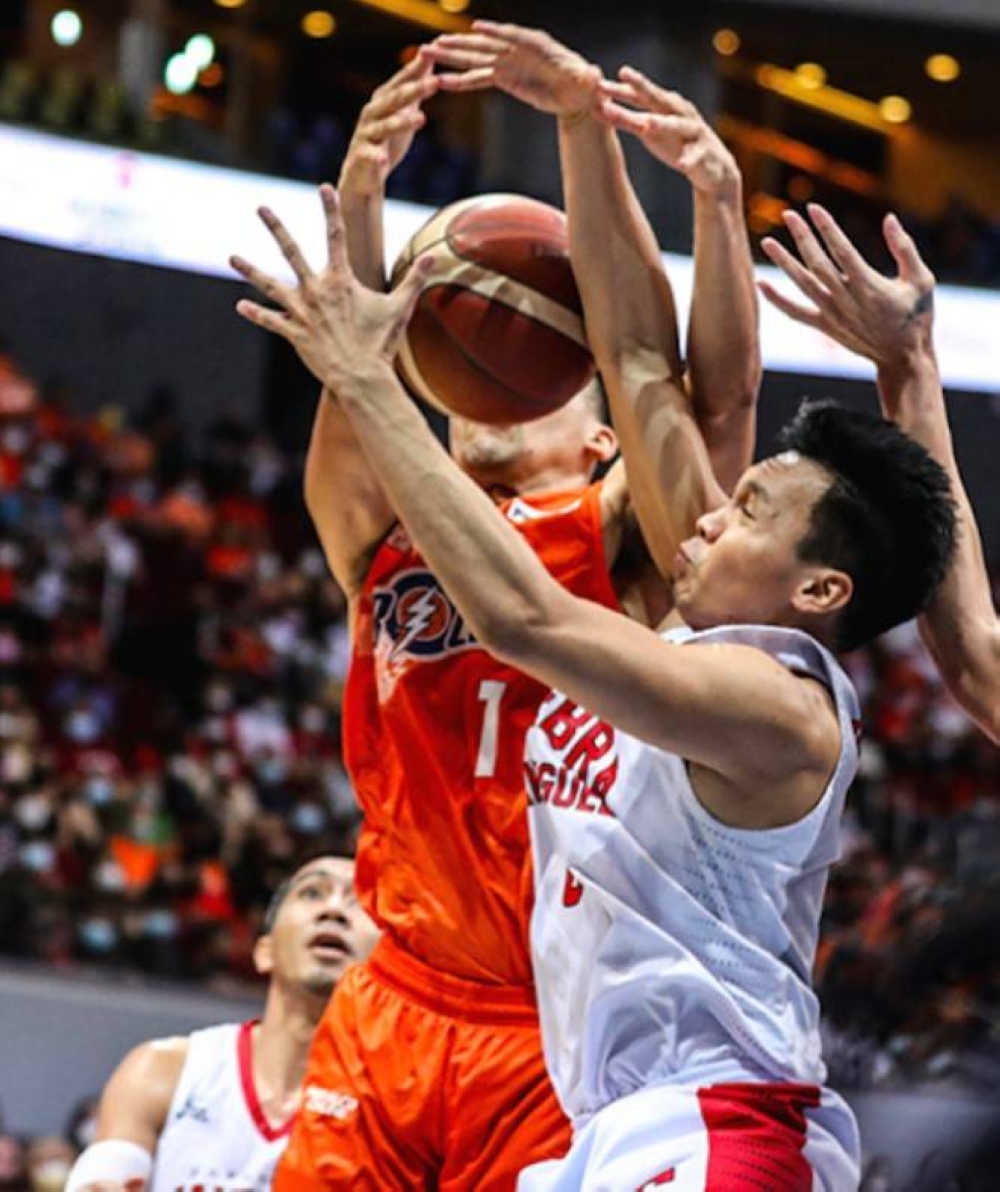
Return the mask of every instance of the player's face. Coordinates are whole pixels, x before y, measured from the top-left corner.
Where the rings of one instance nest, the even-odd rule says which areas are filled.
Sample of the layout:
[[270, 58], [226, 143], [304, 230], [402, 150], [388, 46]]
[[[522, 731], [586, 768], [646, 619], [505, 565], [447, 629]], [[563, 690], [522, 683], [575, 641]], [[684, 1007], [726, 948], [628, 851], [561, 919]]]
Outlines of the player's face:
[[674, 603], [686, 622], [695, 630], [736, 623], [806, 625], [803, 595], [823, 570], [804, 563], [797, 557], [797, 546], [809, 531], [811, 510], [830, 485], [829, 474], [817, 464], [790, 451], [757, 464], [745, 472], [727, 505], [699, 519], [697, 534], [683, 543], [674, 564]]
[[598, 459], [612, 456], [615, 448], [614, 436], [597, 418], [591, 401], [582, 393], [566, 405], [544, 417], [528, 423], [508, 425], [484, 425], [453, 416], [450, 422], [450, 450], [458, 465], [484, 488], [522, 492], [578, 486], [586, 483]]
[[325, 857], [308, 863], [294, 875], [289, 890], [282, 902], [269, 937], [270, 975], [284, 983], [324, 996], [329, 994], [349, 964], [365, 959], [377, 940], [377, 929], [359, 905], [354, 892], [354, 863], [347, 858]]

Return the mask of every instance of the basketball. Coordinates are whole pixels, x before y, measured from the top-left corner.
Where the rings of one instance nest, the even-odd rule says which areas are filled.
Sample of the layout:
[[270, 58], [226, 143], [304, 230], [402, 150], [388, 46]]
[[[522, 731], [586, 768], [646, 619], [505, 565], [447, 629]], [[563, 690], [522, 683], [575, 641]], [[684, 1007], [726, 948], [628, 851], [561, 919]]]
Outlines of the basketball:
[[394, 284], [417, 258], [430, 255], [434, 260], [396, 362], [409, 391], [443, 411], [486, 424], [529, 422], [564, 405], [590, 380], [595, 369], [585, 336], [580, 298], [569, 261], [567, 224], [562, 212], [544, 203], [516, 195], [499, 194], [463, 200], [441, 210], [412, 237], [395, 262], [392, 278]]

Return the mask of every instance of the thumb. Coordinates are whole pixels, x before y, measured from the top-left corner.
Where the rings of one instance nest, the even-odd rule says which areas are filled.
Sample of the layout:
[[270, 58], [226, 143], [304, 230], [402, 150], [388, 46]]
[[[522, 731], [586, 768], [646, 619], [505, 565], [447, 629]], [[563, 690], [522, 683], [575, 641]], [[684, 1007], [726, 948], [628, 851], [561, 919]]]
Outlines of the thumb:
[[434, 268], [434, 259], [430, 254], [416, 258], [393, 290], [399, 314], [404, 321], [408, 321]]
[[900, 278], [905, 281], [914, 283], [933, 284], [929, 269], [920, 254], [912, 237], [907, 233], [898, 217], [891, 213], [884, 219], [883, 230], [887, 246], [899, 269]]

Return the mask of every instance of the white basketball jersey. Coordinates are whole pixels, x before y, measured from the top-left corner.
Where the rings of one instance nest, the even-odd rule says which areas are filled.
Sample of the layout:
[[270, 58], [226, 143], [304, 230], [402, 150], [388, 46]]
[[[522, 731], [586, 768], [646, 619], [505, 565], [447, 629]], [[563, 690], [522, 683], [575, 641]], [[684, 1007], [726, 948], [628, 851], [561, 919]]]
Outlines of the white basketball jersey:
[[256, 1192], [270, 1188], [273, 1172], [291, 1131], [291, 1121], [279, 1129], [272, 1128], [263, 1115], [254, 1085], [252, 1069], [252, 1023], [227, 1024], [196, 1031], [189, 1038], [188, 1053], [155, 1154], [153, 1171], [149, 1184], [150, 1192]]
[[842, 734], [841, 754], [829, 784], [815, 808], [795, 824], [772, 830], [743, 830], [723, 825], [704, 808], [694, 793], [684, 760], [619, 732], [555, 692], [543, 704], [526, 741], [526, 769], [536, 881], [532, 947], [546, 1059], [559, 1099], [576, 1125], [609, 1102], [652, 1084], [697, 1084], [753, 1080], [822, 1083], [825, 1073], [820, 1051], [817, 1000], [809, 984], [828, 867], [839, 855], [838, 821], [856, 766], [857, 699], [849, 680], [831, 654], [803, 632], [772, 627], [732, 626], [696, 633], [681, 629], [663, 635], [682, 649], [733, 642], [762, 649], [794, 672], [818, 678], [834, 696]]

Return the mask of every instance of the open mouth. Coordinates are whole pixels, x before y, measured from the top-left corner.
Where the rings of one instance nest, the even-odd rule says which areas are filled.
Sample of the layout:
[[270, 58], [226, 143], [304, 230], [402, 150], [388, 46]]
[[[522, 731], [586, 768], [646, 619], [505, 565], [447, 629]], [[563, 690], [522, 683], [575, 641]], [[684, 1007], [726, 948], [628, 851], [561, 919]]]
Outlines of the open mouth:
[[351, 950], [346, 940], [340, 933], [333, 931], [323, 931], [316, 934], [309, 943], [309, 950], [320, 959], [328, 962], [339, 961], [351, 955]]

